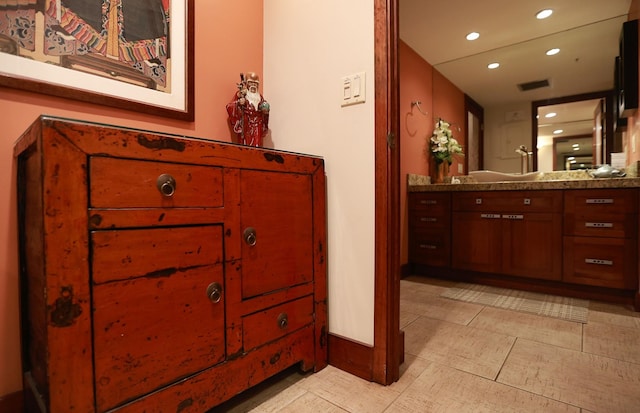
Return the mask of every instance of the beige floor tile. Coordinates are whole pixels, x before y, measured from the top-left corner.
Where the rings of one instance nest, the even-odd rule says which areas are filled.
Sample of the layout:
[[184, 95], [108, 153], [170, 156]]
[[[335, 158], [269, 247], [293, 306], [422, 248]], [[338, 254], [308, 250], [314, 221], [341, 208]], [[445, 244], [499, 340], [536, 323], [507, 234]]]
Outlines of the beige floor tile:
[[540, 412], [550, 413], [555, 412], [568, 412], [579, 413], [578, 408], [561, 403], [486, 379], [445, 366], [433, 362], [384, 413], [408, 412], [425, 413], [447, 413], [451, 412], [460, 413]]
[[[348, 413], [347, 411], [311, 393], [308, 392], [301, 396], [277, 411], [279, 413], [316, 413], [320, 412], [327, 413]], [[251, 412], [259, 413], [272, 411], [257, 409]]]
[[511, 336], [524, 338], [575, 350], [581, 350], [582, 340], [582, 324], [555, 318], [505, 310], [492, 307], [485, 307], [469, 325], [473, 327]]
[[596, 412], [637, 413], [640, 405], [640, 369], [637, 365], [600, 356], [570, 350], [518, 338], [496, 381], [556, 400]]
[[607, 324], [617, 325], [625, 327], [640, 329], [640, 312], [636, 312], [629, 306], [625, 306], [617, 304], [606, 303], [591, 301], [589, 307], [589, 315], [588, 322], [597, 322]]
[[[616, 325], [611, 325], [594, 322], [590, 322], [584, 326], [584, 337], [583, 350], [584, 352], [608, 357], [633, 363], [640, 364], [640, 329], [634, 328], [623, 327]], [[638, 390], [640, 393], [640, 385]], [[638, 410], [640, 411], [640, 405]]]
[[482, 310], [483, 306], [481, 305], [442, 298], [438, 296], [434, 296], [421, 292], [414, 292], [410, 294], [401, 295], [400, 306], [401, 310], [415, 314], [459, 324], [466, 325]]
[[364, 380], [345, 372], [330, 366], [315, 374], [306, 377], [295, 385], [308, 391], [323, 399], [352, 413], [370, 413], [383, 412], [424, 370], [429, 365], [426, 361], [407, 355], [404, 362], [401, 366], [400, 379], [396, 382], [389, 386], [384, 386]]
[[405, 352], [412, 355], [484, 377], [495, 379], [516, 338], [504, 335], [444, 321], [422, 317], [405, 327]]
[[420, 317], [419, 315], [406, 311], [405, 312], [401, 306], [400, 313], [400, 319], [399, 324], [401, 329], [405, 328], [406, 326]]
[[410, 276], [400, 281], [401, 293], [404, 291], [422, 291], [437, 296], [441, 294], [447, 289], [455, 285], [457, 283], [449, 281], [418, 276]]

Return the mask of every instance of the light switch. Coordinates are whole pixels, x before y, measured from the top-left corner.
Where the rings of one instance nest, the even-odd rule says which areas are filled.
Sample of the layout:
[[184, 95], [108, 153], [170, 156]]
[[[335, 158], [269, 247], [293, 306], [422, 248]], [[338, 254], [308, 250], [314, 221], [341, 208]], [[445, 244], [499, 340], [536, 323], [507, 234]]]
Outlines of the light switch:
[[348, 101], [352, 96], [351, 88], [352, 88], [351, 80], [347, 78], [346, 77], [343, 83], [343, 100]]
[[365, 76], [365, 72], [359, 72], [342, 78], [342, 93], [341, 106], [343, 107], [365, 102], [366, 98], [365, 93], [365, 87], [366, 81]]

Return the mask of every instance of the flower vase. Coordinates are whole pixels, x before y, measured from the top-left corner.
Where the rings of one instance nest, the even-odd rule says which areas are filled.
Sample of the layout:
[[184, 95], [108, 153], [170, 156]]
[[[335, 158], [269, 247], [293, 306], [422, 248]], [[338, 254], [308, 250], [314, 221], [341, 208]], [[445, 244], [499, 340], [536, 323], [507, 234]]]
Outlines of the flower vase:
[[449, 163], [447, 162], [436, 162], [436, 170], [434, 183], [435, 183], [439, 184], [446, 183], [448, 175], [449, 175]]

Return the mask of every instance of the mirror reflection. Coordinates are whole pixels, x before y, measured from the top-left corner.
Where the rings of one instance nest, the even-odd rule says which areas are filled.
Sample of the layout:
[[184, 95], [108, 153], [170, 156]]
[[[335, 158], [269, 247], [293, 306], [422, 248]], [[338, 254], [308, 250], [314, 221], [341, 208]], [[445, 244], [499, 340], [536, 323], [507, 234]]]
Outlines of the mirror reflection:
[[[540, 171], [587, 168], [607, 161], [607, 155], [614, 148], [606, 143], [613, 131], [604, 116], [610, 109], [603, 100], [591, 98], [578, 103], [564, 102], [557, 107], [552, 101], [558, 98], [603, 92], [613, 93], [615, 59], [619, 52], [619, 36], [630, 6], [631, 0], [586, 1], [580, 0], [515, 2], [506, 0], [429, 2], [418, 0], [400, 0], [400, 38], [448, 79], [482, 106], [485, 116], [483, 168], [507, 172], [520, 172], [520, 160], [515, 150], [522, 144], [534, 152], [534, 163]], [[553, 8], [553, 14], [545, 20], [535, 19], [535, 13], [546, 8]], [[550, 101], [549, 106], [539, 106], [540, 114], [533, 114], [532, 102]], [[476, 41], [465, 40], [466, 34], [473, 31], [481, 35]], [[551, 110], [557, 113], [556, 119], [543, 117]], [[496, 69], [488, 69], [489, 63], [500, 63]], [[554, 56], [545, 53], [552, 49], [560, 49]], [[562, 133], [552, 133], [561, 129]]]

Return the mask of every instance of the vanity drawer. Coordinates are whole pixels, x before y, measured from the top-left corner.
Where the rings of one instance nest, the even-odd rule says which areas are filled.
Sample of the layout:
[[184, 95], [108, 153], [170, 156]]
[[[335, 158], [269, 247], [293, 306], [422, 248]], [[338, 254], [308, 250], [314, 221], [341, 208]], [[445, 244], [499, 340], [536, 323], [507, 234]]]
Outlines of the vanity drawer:
[[[90, 158], [89, 176], [90, 186], [90, 207], [97, 208], [151, 208], [188, 207], [192, 208], [203, 207], [223, 207], [223, 183], [222, 168], [149, 161], [101, 157], [94, 156]], [[163, 189], [164, 195], [158, 185], [158, 181], [167, 182], [163, 177], [172, 176], [174, 184], [166, 183]]]
[[562, 193], [559, 191], [488, 191], [484, 192], [474, 192], [454, 193], [452, 201], [454, 211], [468, 211], [472, 212], [476, 211], [489, 212], [560, 212], [562, 207]]
[[442, 267], [450, 265], [450, 245], [451, 241], [450, 230], [444, 231], [416, 231], [412, 236], [409, 249], [409, 260], [413, 263]]
[[412, 211], [409, 220], [409, 226], [410, 230], [419, 232], [425, 230], [437, 230], [441, 232], [449, 231], [450, 221], [450, 215], [435, 214], [427, 210], [420, 210], [416, 211]]
[[426, 213], [432, 217], [440, 217], [449, 215], [450, 209], [451, 197], [449, 193], [409, 193], [409, 209], [416, 212], [416, 215], [420, 214], [423, 215]]
[[638, 198], [637, 189], [599, 189], [577, 190], [566, 190], [564, 198], [565, 208], [565, 213], [572, 214], [581, 214], [587, 216], [591, 214], [606, 215], [637, 213], [638, 208], [637, 206]]
[[636, 240], [612, 238], [564, 237], [564, 260], [563, 281], [567, 282], [612, 288], [636, 289], [638, 284], [637, 275], [637, 265]]
[[569, 235], [593, 237], [636, 238], [637, 234], [637, 214], [625, 213], [604, 213], [582, 212], [570, 213], [565, 215], [564, 230], [565, 235]]
[[244, 350], [247, 351], [277, 339], [297, 330], [313, 322], [314, 316], [312, 296], [307, 296], [299, 299], [276, 306], [244, 317], [242, 322], [243, 328], [243, 340]]

